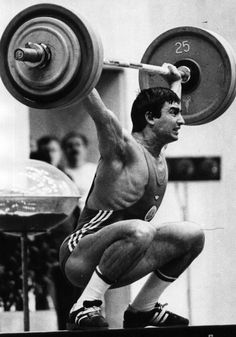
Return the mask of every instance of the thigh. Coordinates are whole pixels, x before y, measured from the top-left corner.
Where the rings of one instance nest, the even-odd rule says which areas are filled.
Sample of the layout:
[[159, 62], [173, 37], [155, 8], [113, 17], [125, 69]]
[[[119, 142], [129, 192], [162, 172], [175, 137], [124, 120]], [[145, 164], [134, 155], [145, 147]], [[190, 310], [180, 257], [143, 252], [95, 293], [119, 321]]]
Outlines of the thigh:
[[95, 233], [87, 235], [82, 238], [74, 249], [71, 253], [65, 264], [65, 273], [68, 279], [74, 284], [78, 286], [85, 286], [89, 280], [92, 274], [96, 267], [99, 263], [104, 252], [111, 244], [119, 240], [125, 239], [136, 227], [140, 225], [140, 221], [145, 227], [150, 225], [144, 221], [137, 220], [126, 220], [117, 222], [109, 225], [101, 229]]
[[144, 256], [136, 266], [135, 268], [121, 278], [118, 283], [112, 287], [119, 287], [127, 285], [132, 283], [138, 280], [153, 271], [160, 268], [171, 261], [176, 259], [181, 256], [190, 248], [192, 240], [198, 235], [202, 233], [200, 226], [197, 224], [192, 222], [188, 222], [171, 222], [159, 224], [160, 225], [152, 223], [155, 227], [155, 234], [149, 248]]

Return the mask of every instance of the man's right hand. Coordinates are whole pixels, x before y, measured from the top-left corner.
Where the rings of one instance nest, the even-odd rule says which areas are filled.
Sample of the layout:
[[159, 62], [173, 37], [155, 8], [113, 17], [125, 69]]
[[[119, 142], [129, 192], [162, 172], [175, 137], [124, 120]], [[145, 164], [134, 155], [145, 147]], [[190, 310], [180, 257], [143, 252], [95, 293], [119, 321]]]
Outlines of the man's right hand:
[[181, 75], [177, 67], [172, 64], [168, 63], [164, 63], [162, 66], [164, 69], [165, 67], [168, 72], [168, 73], [164, 75], [160, 75], [171, 85], [173, 82], [177, 82], [180, 81], [181, 83]]
[[167, 74], [163, 75], [161, 75], [168, 83], [170, 85], [170, 89], [175, 92], [180, 99], [181, 99], [182, 88], [181, 79], [181, 75], [179, 71], [176, 66], [173, 65], [168, 63], [164, 63], [162, 66], [162, 67], [167, 69], [168, 70]]

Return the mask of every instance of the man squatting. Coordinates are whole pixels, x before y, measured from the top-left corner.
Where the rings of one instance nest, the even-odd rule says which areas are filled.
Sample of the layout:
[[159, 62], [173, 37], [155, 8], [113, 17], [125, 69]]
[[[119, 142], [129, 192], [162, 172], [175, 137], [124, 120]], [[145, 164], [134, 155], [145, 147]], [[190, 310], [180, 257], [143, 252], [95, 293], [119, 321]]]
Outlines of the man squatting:
[[60, 258], [62, 269], [71, 283], [84, 289], [80, 297], [70, 310], [68, 329], [108, 328], [108, 324], [101, 313], [101, 307], [105, 292], [109, 289], [128, 285], [147, 275], [147, 281], [124, 313], [124, 328], [134, 328], [152, 326], [189, 325], [188, 319], [165, 310], [158, 300], [163, 291], [182, 274], [203, 249], [204, 243], [204, 235], [202, 230], [197, 224], [190, 222], [175, 222], [160, 224], [156, 213], [163, 198], [167, 182], [167, 167], [163, 152], [166, 144], [177, 141], [180, 129], [184, 122], [181, 112], [181, 76], [176, 67], [169, 64], [164, 64], [169, 70], [169, 74], [164, 76], [171, 89], [159, 87], [142, 90], [133, 103], [131, 115], [133, 125], [132, 134], [123, 129], [116, 116], [106, 107], [95, 89], [83, 101], [96, 126], [100, 156], [98, 167], [84, 208], [73, 233], [66, 238], [61, 247]]

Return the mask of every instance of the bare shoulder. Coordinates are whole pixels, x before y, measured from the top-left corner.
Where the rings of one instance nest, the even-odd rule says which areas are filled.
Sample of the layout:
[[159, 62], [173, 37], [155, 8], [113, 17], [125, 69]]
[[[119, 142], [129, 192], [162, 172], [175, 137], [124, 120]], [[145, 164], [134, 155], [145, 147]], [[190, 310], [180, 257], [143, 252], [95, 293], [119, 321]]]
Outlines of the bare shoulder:
[[136, 140], [131, 133], [130, 134], [127, 130], [123, 130], [123, 141], [120, 145], [120, 150], [119, 155], [112, 159], [115, 159], [120, 160], [124, 164], [128, 165], [129, 164], [137, 163], [141, 164], [143, 160], [144, 159], [145, 159], [143, 151], [141, 146]]

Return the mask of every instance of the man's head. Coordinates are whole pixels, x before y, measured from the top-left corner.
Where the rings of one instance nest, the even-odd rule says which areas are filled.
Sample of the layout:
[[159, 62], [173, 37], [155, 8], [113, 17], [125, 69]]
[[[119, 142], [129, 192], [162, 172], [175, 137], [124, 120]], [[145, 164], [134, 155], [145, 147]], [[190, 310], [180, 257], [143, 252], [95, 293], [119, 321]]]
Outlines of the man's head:
[[177, 140], [177, 133], [176, 132], [184, 122], [183, 118], [181, 114], [181, 107], [180, 100], [176, 93], [169, 89], [160, 87], [151, 88], [142, 90], [134, 101], [131, 112], [131, 116], [133, 124], [133, 128], [132, 132], [142, 132], [146, 127], [150, 127], [154, 131], [156, 136], [161, 136], [166, 143]]
[[39, 158], [40, 159], [49, 163], [55, 166], [58, 166], [60, 162], [61, 158], [61, 147], [60, 142], [58, 138], [54, 136], [48, 135], [49, 136], [44, 136], [38, 139], [37, 142], [37, 154]]
[[67, 134], [66, 134], [62, 140], [62, 148], [65, 156], [68, 163], [71, 167], [77, 167], [84, 163], [86, 161], [87, 153], [88, 141], [86, 137], [82, 134], [81, 133], [73, 131]]

